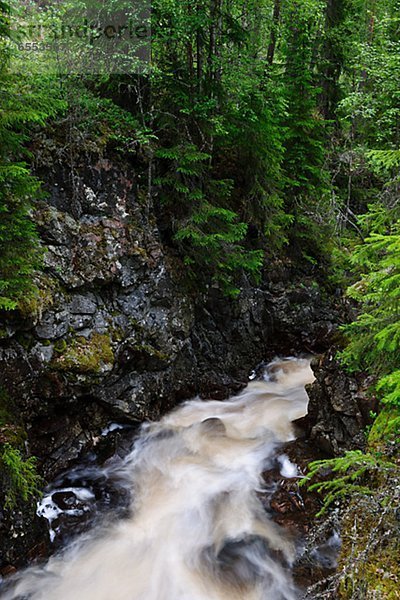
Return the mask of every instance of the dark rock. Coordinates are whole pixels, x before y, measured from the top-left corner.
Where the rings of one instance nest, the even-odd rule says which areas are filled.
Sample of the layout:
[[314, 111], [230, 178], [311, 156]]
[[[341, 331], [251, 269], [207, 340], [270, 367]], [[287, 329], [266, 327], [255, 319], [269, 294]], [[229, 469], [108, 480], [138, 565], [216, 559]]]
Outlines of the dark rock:
[[348, 374], [335, 357], [335, 350], [333, 349], [326, 354], [311, 363], [317, 380], [306, 389], [310, 399], [308, 410], [308, 414], [305, 418], [298, 421], [299, 426], [303, 429], [307, 438], [329, 455], [339, 455], [350, 449], [363, 449], [366, 443], [365, 434], [365, 427], [371, 423], [370, 412], [376, 410], [376, 399], [367, 395], [367, 390], [372, 381], [361, 373], [356, 376]]
[[41, 339], [49, 339], [51, 340], [59, 338], [65, 335], [68, 331], [70, 314], [66, 311], [62, 311], [55, 313], [48, 311], [43, 317], [38, 325], [36, 326], [34, 331], [36, 336]]
[[69, 310], [72, 314], [85, 315], [92, 315], [96, 312], [97, 308], [97, 303], [94, 294], [90, 293], [86, 293], [86, 295], [80, 294], [75, 294], [72, 299]]
[[43, 519], [39, 518], [36, 514], [36, 507], [35, 502], [27, 503], [20, 502], [13, 510], [8, 510], [4, 509], [0, 511], [0, 544], [1, 548], [0, 569], [0, 573], [4, 576], [12, 574], [15, 569], [26, 564], [27, 557], [31, 561], [47, 552], [47, 541], [48, 537], [47, 526]]

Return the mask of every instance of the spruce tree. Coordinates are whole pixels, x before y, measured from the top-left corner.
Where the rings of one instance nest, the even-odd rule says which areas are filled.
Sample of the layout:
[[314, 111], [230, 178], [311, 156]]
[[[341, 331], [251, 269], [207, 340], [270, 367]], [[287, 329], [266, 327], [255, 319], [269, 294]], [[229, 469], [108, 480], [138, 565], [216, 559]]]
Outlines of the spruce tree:
[[325, 133], [323, 117], [319, 114], [317, 101], [318, 93], [314, 61], [316, 41], [322, 21], [321, 4], [317, 1], [300, 2], [293, 0], [284, 16], [285, 22], [285, 92], [287, 107], [284, 165], [286, 201], [286, 210], [293, 215], [293, 225], [291, 231], [291, 241], [295, 249], [307, 259], [313, 261], [319, 260], [324, 251], [328, 228], [327, 210], [328, 202], [328, 191], [327, 174], [324, 167], [325, 153], [324, 143]]
[[35, 292], [35, 286], [32, 278], [40, 260], [41, 253], [38, 238], [31, 216], [33, 198], [37, 196], [39, 189], [39, 182], [30, 172], [26, 161], [27, 153], [25, 146], [28, 127], [36, 123], [43, 124], [46, 118], [56, 110], [57, 103], [51, 93], [51, 86], [46, 86], [46, 82], [33, 82], [10, 71], [10, 55], [12, 51], [10, 28], [11, 11], [8, 3], [0, 2], [0, 97], [1, 101], [0, 122], [0, 309], [10, 310], [15, 308], [21, 298]]
[[[361, 273], [361, 277], [349, 290], [349, 295], [360, 303], [361, 307], [359, 316], [355, 321], [343, 328], [350, 341], [341, 356], [352, 371], [364, 370], [377, 379], [377, 389], [383, 391], [383, 400], [400, 408], [400, 220], [383, 233], [371, 233], [364, 243], [358, 246], [351, 259], [355, 270]], [[382, 222], [379, 213], [375, 212], [374, 220], [381, 226]]]

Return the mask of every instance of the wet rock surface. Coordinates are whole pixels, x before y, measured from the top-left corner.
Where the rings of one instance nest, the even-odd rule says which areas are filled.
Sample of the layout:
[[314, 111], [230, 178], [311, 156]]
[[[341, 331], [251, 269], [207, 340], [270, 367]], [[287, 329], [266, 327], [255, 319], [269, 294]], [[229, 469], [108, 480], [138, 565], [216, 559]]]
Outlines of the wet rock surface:
[[365, 429], [371, 422], [370, 414], [377, 409], [377, 400], [366, 392], [372, 381], [364, 375], [353, 376], [346, 372], [335, 356], [334, 348], [321, 357], [313, 360], [312, 365], [316, 378], [315, 382], [308, 387], [308, 394], [310, 399], [307, 416], [298, 422], [299, 426], [304, 430], [307, 438], [318, 448], [330, 456], [337, 456], [350, 449], [364, 449], [366, 444]]
[[322, 507], [322, 499], [318, 493], [309, 491], [306, 486], [299, 486], [300, 482], [307, 471], [307, 466], [311, 461], [326, 458], [326, 454], [316, 449], [314, 445], [305, 439], [299, 439], [285, 445], [280, 451], [280, 457], [284, 456], [288, 458], [291, 464], [297, 466], [297, 475], [285, 476], [285, 472], [279, 459], [275, 468], [265, 472], [263, 476], [266, 488], [266, 492], [260, 495], [265, 508], [275, 522], [294, 540], [297, 549], [295, 561], [293, 567], [293, 577], [296, 585], [301, 593], [306, 593], [307, 588], [314, 585], [332, 575], [335, 571], [340, 550], [340, 539], [336, 532], [334, 519], [318, 518], [317, 516]]
[[48, 555], [49, 547], [48, 527], [45, 521], [36, 515], [36, 506], [33, 501], [28, 507], [26, 503], [20, 502], [13, 510], [11, 515], [3, 507], [0, 511], [0, 545], [1, 551], [0, 558], [0, 578], [12, 574], [17, 568], [35, 560]]

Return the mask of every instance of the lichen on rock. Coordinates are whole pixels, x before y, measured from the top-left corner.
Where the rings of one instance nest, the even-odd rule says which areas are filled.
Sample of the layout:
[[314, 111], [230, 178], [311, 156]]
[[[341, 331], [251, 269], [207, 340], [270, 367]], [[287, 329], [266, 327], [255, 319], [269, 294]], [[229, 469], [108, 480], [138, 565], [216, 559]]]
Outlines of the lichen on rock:
[[399, 515], [400, 477], [398, 472], [397, 476], [392, 476], [375, 493], [354, 498], [347, 509], [342, 523], [342, 551], [338, 572], [337, 599], [344, 600], [366, 599], [393, 600], [400, 598], [400, 564], [398, 559], [400, 551], [400, 528]]

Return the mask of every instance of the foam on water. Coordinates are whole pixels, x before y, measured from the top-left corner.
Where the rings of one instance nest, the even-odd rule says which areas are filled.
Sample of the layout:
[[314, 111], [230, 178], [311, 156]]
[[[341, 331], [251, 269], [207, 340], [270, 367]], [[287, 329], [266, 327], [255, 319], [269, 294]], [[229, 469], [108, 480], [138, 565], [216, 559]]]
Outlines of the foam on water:
[[81, 502], [81, 506], [79, 508], [75, 507], [61, 509], [53, 498], [53, 493], [51, 493], [44, 495], [37, 505], [37, 515], [47, 519], [49, 526], [49, 531], [50, 541], [53, 542], [56, 536], [57, 531], [53, 527], [53, 523], [61, 514], [65, 514], [69, 516], [79, 516], [91, 509], [88, 504], [94, 499], [94, 494], [89, 490], [85, 488], [71, 487], [57, 489], [57, 493], [62, 494], [69, 492], [71, 492], [75, 499]]

